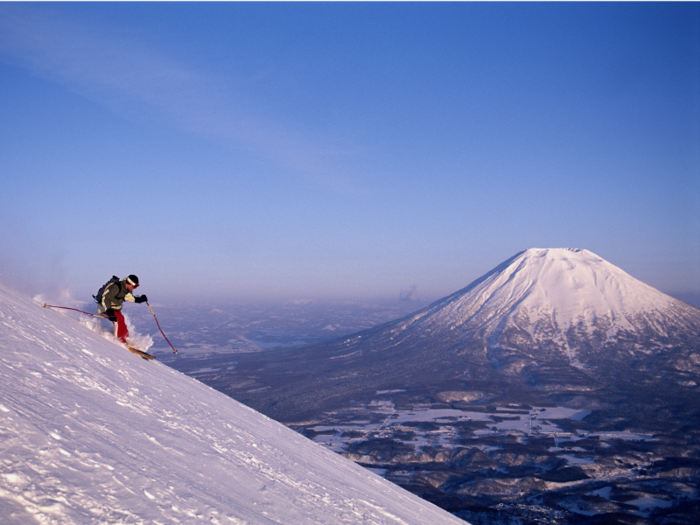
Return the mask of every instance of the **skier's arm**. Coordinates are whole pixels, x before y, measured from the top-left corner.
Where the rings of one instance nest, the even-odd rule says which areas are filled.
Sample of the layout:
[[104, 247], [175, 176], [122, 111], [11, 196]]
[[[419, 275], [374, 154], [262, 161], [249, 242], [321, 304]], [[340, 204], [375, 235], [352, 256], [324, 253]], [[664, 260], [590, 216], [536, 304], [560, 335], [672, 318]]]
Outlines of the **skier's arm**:
[[131, 293], [127, 293], [127, 294], [124, 299], [130, 302], [139, 303], [146, 302], [148, 297], [144, 294], [140, 296], [136, 297]]

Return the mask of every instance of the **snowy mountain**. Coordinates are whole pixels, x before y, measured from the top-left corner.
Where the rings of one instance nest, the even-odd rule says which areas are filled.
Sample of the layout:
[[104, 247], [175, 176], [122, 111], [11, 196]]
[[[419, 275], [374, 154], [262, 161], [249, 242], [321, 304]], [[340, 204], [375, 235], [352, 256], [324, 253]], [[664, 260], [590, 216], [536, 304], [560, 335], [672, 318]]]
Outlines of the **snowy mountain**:
[[0, 513], [2, 524], [160, 523], [303, 524], [455, 524], [464, 522], [314, 443], [266, 417], [156, 361], [145, 361], [93, 332], [68, 315], [43, 309], [36, 302], [0, 286]]
[[579, 367], [594, 366], [601, 355], [592, 357], [590, 353], [622, 344], [627, 348], [644, 349], [645, 353], [678, 344], [685, 344], [700, 336], [700, 310], [650, 287], [589, 251], [576, 249], [530, 249], [516, 255], [465, 288], [392, 326], [388, 333], [391, 338], [405, 337], [413, 331], [421, 331], [435, 337], [455, 339], [462, 345], [474, 341], [484, 344], [493, 357], [510, 351], [525, 352], [530, 355], [560, 353], [571, 365]]
[[423, 395], [427, 399], [446, 391], [468, 391], [467, 397], [501, 394], [508, 388], [515, 400], [540, 399], [538, 392], [549, 392], [552, 396], [575, 391], [619, 393], [622, 387], [670, 380], [675, 384], [692, 384], [700, 380], [700, 310], [644, 284], [586, 249], [529, 249], [514, 256], [463, 289], [411, 315], [334, 341], [291, 350], [236, 357], [236, 369], [208, 379], [205, 374], [199, 378], [273, 417], [285, 421], [299, 420], [325, 410], [347, 405], [349, 399], [369, 401], [377, 391], [403, 389], [417, 400]]

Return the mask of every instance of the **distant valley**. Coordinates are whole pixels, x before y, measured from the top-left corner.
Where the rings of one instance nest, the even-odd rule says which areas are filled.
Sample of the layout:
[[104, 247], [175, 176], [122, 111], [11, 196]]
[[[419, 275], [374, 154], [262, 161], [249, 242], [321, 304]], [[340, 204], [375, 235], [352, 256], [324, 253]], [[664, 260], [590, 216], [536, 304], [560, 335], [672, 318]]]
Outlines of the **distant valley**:
[[[620, 392], [552, 389], [547, 395], [538, 395], [507, 383], [487, 379], [481, 383], [463, 383], [462, 388], [475, 387], [479, 390], [444, 391], [436, 395], [412, 388], [376, 391], [365, 400], [354, 400], [342, 408], [321, 405], [317, 415], [292, 422], [294, 414], [285, 421], [289, 427], [474, 524], [535, 523], [577, 524], [582, 523], [695, 523], [700, 473], [700, 431], [697, 394], [681, 387]], [[235, 398], [235, 388], [249, 400], [270, 392], [279, 375], [250, 377], [235, 374], [236, 361], [227, 356], [181, 360], [174, 367]], [[539, 398], [546, 406], [534, 403]], [[264, 408], [247, 403], [264, 412]]]
[[[182, 357], [198, 357], [209, 354], [230, 354], [262, 351], [332, 340], [403, 316], [424, 306], [428, 303], [417, 301], [326, 301], [299, 300], [276, 303], [185, 303], [174, 306], [165, 306], [154, 304], [160, 322], [165, 332]], [[150, 311], [134, 305], [126, 305], [126, 312], [139, 332], [157, 331]], [[165, 340], [159, 335], [154, 337], [153, 354], [167, 353], [171, 351]]]

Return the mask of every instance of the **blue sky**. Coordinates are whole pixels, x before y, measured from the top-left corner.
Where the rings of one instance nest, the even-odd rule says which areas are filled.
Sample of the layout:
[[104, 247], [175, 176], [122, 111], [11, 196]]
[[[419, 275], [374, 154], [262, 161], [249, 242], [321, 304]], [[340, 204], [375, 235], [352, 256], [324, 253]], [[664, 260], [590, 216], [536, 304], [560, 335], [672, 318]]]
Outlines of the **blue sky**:
[[687, 3], [5, 3], [0, 3], [0, 195], [0, 280], [33, 293], [62, 285], [80, 298], [89, 297], [110, 275], [138, 274], [149, 299], [391, 299], [414, 286], [418, 297], [430, 301], [456, 291], [519, 251], [534, 247], [586, 247], [644, 282], [667, 292], [700, 293], [700, 3]]

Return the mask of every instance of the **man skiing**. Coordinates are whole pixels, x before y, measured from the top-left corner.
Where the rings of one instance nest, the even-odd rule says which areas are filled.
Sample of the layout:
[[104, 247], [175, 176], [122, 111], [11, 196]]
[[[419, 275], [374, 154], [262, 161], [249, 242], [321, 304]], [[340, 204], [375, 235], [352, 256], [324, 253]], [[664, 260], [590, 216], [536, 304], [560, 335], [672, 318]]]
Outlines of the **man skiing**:
[[115, 337], [122, 343], [127, 344], [127, 338], [129, 335], [125, 320], [121, 311], [124, 300], [136, 303], [142, 303], [148, 301], [145, 294], [137, 297], [133, 295], [133, 291], [139, 286], [139, 280], [137, 276], [132, 274], [120, 281], [115, 280], [107, 285], [97, 306], [97, 310], [98, 314], [107, 316], [115, 325]]

